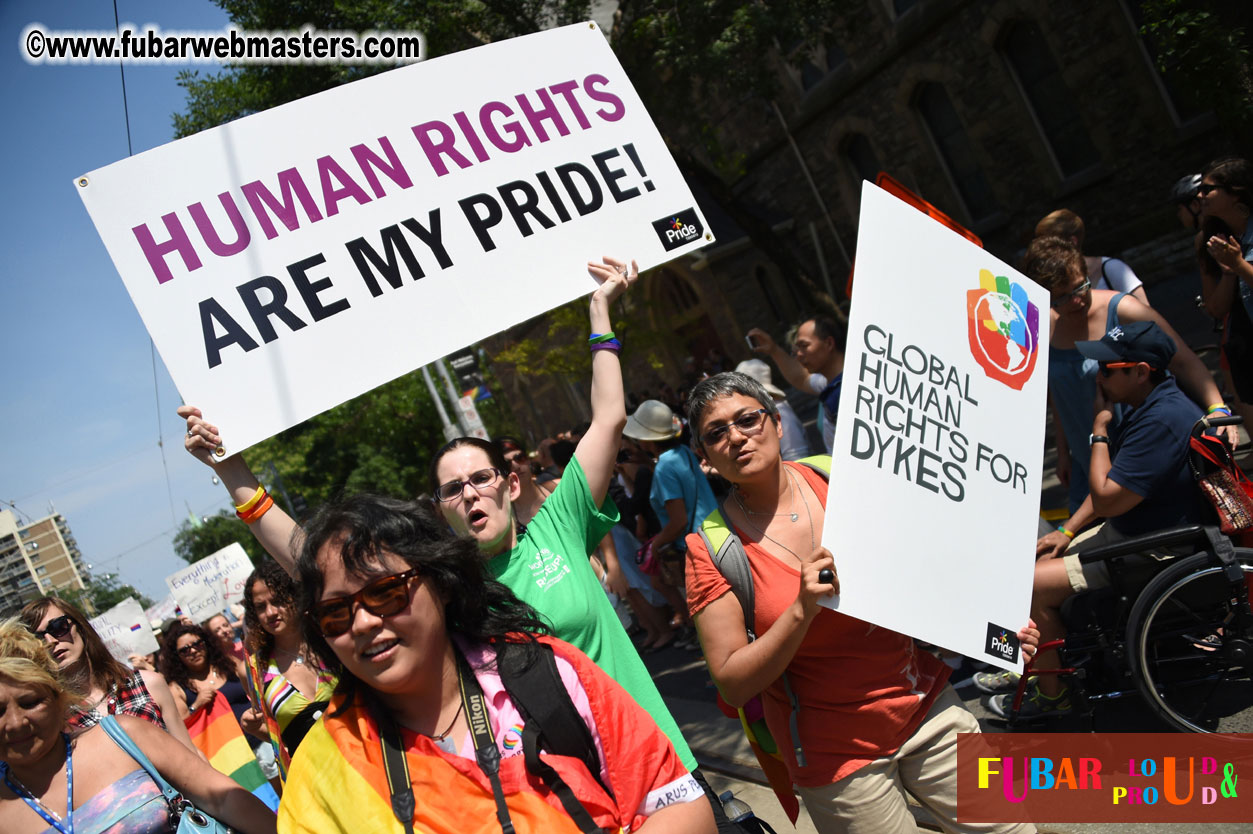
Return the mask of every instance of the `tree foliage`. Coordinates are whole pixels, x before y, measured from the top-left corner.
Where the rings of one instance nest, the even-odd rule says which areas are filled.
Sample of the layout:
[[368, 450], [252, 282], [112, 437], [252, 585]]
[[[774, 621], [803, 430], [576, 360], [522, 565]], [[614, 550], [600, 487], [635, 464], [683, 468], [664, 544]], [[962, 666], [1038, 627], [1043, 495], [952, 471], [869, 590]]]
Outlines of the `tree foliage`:
[[1251, 36], [1253, 32], [1253, 4], [1245, 0], [1142, 0], [1142, 33], [1154, 51], [1158, 68], [1173, 88], [1204, 110], [1212, 110], [1222, 122], [1248, 139], [1253, 134], [1253, 70], [1250, 66]]
[[63, 598], [85, 611], [93, 611], [98, 615], [120, 603], [129, 597], [133, 597], [145, 608], [152, 607], [154, 601], [130, 585], [121, 583], [116, 572], [87, 576], [84, 588], [63, 589], [56, 592]]
[[247, 529], [245, 523], [239, 520], [231, 510], [222, 510], [219, 514], [208, 517], [198, 524], [187, 521], [181, 525], [173, 540], [173, 546], [176, 554], [190, 564], [204, 558], [233, 543], [241, 544], [254, 563], [264, 555], [264, 551]]

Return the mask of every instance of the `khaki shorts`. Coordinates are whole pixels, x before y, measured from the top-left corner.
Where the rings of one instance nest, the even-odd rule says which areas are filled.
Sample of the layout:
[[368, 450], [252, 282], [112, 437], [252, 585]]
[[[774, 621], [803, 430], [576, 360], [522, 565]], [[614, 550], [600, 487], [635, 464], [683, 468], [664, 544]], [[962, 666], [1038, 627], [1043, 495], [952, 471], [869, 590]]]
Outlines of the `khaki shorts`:
[[[1077, 535], [1068, 547], [1063, 559], [1071, 587], [1076, 593], [1110, 587], [1111, 579], [1107, 560], [1082, 564], [1079, 555], [1084, 552], [1131, 538], [1120, 533], [1107, 523], [1103, 523]], [[1186, 546], [1182, 548], [1165, 548], [1150, 552], [1122, 557], [1123, 569], [1127, 576], [1137, 582], [1145, 581], [1158, 571], [1161, 561], [1192, 552], [1194, 548]]]

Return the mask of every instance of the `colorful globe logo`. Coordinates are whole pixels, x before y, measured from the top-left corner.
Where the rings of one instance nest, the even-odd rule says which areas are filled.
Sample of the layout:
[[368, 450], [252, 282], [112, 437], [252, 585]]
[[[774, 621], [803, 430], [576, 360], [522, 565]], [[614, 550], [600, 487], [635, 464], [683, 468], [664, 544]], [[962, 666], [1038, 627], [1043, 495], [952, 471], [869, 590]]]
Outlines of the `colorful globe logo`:
[[986, 269], [980, 271], [980, 288], [967, 291], [968, 336], [971, 352], [987, 376], [1015, 390], [1021, 390], [1032, 375], [1039, 351], [1039, 308], [1029, 301], [1025, 289], [1003, 276], [995, 276]]

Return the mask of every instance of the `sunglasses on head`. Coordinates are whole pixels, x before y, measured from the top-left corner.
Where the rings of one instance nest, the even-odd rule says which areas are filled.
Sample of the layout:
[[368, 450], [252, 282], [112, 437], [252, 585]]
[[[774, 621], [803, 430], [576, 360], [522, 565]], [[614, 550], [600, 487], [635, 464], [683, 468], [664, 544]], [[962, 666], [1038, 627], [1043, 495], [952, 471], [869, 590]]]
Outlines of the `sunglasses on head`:
[[1074, 289], [1050, 301], [1051, 307], [1056, 308], [1063, 306], [1068, 302], [1080, 296], [1091, 288], [1091, 282], [1086, 279]]
[[385, 576], [368, 583], [352, 595], [319, 602], [310, 607], [307, 613], [324, 636], [330, 638], [340, 636], [349, 630], [355, 617], [358, 603], [374, 616], [386, 617], [398, 614], [410, 603], [411, 580], [418, 578], [418, 570], [414, 568], [402, 573]]
[[70, 632], [73, 622], [68, 615], [62, 615], [48, 621], [44, 629], [37, 629], [33, 632], [36, 637], [44, 639], [48, 634], [57, 639], [61, 639], [67, 636]]
[[1099, 366], [1100, 373], [1106, 378], [1111, 377], [1114, 369], [1127, 369], [1136, 367], [1140, 363], [1134, 362], [1111, 362], [1104, 363]]
[[462, 495], [465, 485], [469, 484], [477, 491], [481, 491], [494, 483], [498, 477], [504, 475], [497, 469], [493, 467], [476, 471], [470, 474], [466, 480], [459, 480], [447, 482], [438, 486], [436, 490], [436, 496], [440, 501], [447, 502], [455, 500]]
[[202, 639], [198, 639], [193, 642], [181, 647], [176, 650], [179, 655], [183, 657], [188, 657], [196, 653], [203, 653], [206, 647], [205, 643]]

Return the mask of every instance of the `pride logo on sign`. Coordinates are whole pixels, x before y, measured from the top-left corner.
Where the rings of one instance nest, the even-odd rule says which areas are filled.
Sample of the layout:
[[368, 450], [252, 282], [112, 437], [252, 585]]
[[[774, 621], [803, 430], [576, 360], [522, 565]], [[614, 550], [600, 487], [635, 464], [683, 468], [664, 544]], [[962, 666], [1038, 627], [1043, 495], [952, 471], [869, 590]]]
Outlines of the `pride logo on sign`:
[[1039, 308], [1029, 301], [1025, 289], [1003, 276], [995, 276], [988, 269], [980, 270], [979, 288], [967, 291], [968, 336], [971, 353], [989, 378], [996, 380], [1015, 390], [1021, 390], [1032, 375], [1039, 351]]

